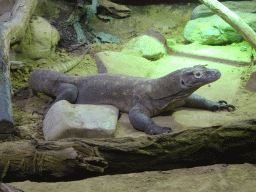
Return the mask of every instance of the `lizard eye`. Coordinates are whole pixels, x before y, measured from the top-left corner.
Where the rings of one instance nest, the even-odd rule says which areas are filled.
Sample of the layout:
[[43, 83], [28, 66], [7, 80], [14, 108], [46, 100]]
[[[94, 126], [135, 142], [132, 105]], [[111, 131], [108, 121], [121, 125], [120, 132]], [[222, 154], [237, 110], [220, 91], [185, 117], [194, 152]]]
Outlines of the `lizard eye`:
[[197, 78], [201, 78], [203, 75], [203, 73], [199, 71], [195, 72], [194, 73], [194, 77]]

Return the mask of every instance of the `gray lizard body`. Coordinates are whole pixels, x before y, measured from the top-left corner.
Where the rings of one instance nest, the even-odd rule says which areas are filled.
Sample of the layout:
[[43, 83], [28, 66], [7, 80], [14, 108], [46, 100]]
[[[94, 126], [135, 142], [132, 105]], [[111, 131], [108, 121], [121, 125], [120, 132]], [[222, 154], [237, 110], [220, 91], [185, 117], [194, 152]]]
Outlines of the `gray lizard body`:
[[160, 78], [153, 79], [129, 76], [118, 74], [108, 74], [108, 73], [84, 76], [72, 76], [44, 69], [35, 69], [31, 75], [29, 81], [30, 88], [35, 92], [41, 92], [45, 94], [56, 98], [53, 104], [47, 110], [55, 103], [60, 100], [66, 100], [71, 103], [82, 104], [107, 104], [116, 106], [122, 112], [129, 113], [130, 122], [136, 130], [144, 131], [149, 134], [158, 134], [171, 132], [171, 128], [157, 126], [150, 117], [155, 116], [164, 111], [167, 111], [177, 107], [184, 106], [213, 110], [235, 108], [234, 106], [222, 102], [218, 103], [210, 101], [198, 95], [191, 94], [202, 86], [215, 81], [220, 78], [221, 74], [217, 69], [208, 69], [202, 66], [195, 66], [193, 67], [180, 69]]

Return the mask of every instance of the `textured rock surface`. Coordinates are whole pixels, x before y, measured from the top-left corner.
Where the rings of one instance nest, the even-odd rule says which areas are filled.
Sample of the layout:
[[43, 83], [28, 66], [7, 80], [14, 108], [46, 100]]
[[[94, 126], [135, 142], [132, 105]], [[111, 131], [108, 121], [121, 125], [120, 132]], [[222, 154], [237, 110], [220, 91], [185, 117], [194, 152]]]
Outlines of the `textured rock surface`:
[[51, 107], [46, 116], [43, 122], [43, 129], [45, 140], [55, 140], [63, 138], [71, 138], [75, 137], [84, 138], [98, 138], [111, 137], [114, 133], [116, 129], [116, 125], [119, 111], [116, 107], [109, 105], [93, 105], [77, 104], [73, 105], [63, 99]]
[[[185, 27], [184, 32], [184, 38], [189, 41], [192, 42], [198, 41], [200, 44], [215, 45], [219, 45], [228, 43], [241, 42], [243, 39], [241, 35], [231, 26], [227, 23], [221, 18], [217, 15], [214, 15], [209, 17], [203, 18], [199, 18], [194, 20], [190, 20]], [[242, 19], [254, 30], [256, 30], [256, 14], [247, 13], [239, 12], [234, 12]]]
[[35, 19], [31, 19], [30, 30], [27, 31], [27, 35], [26, 36], [23, 40], [19, 48], [26, 57], [29, 57], [33, 59], [38, 59], [42, 58], [47, 57], [54, 51], [55, 51], [55, 47], [60, 39], [60, 36], [58, 32], [48, 21], [41, 17], [38, 16], [33, 18]]
[[170, 47], [168, 47], [166, 43], [167, 41], [166, 39], [159, 31], [150, 29], [151, 30], [147, 30], [138, 36], [140, 36], [147, 35], [152, 37], [156, 39], [162, 43], [167, 51], [167, 53], [170, 53], [171, 51]]
[[153, 67], [152, 68], [153, 63], [150, 61], [142, 57], [132, 55], [128, 55], [120, 52], [104, 51], [106, 52], [101, 52], [96, 54], [95, 56], [95, 60], [97, 64], [98, 72], [101, 73], [112, 73], [123, 74], [132, 76], [145, 77], [149, 77]]
[[167, 51], [162, 43], [155, 38], [152, 37], [147, 35], [143, 35], [132, 39], [126, 44], [121, 52], [127, 54], [134, 54], [138, 56], [141, 56], [149, 60], [157, 60], [161, 58], [168, 53], [167, 52]]
[[[248, 13], [255, 13], [256, 7], [256, 2], [248, 1], [227, 1], [225, 2], [221, 2], [221, 3], [232, 11], [238, 11]], [[202, 17], [206, 17], [214, 15], [215, 13], [210, 9], [206, 6], [202, 4], [202, 5], [197, 6], [193, 11], [190, 19], [193, 20]]]

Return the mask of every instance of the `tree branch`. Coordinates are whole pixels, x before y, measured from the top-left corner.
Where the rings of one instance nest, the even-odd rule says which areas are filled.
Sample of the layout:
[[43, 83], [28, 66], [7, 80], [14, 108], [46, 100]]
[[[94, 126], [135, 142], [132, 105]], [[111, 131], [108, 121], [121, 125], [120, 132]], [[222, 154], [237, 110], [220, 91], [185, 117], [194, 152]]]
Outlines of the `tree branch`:
[[251, 44], [254, 49], [256, 50], [256, 34], [253, 29], [249, 26], [238, 16], [226, 7], [216, 0], [199, 0], [200, 2], [204, 4], [228, 23], [241, 34], [241, 35], [247, 42]]

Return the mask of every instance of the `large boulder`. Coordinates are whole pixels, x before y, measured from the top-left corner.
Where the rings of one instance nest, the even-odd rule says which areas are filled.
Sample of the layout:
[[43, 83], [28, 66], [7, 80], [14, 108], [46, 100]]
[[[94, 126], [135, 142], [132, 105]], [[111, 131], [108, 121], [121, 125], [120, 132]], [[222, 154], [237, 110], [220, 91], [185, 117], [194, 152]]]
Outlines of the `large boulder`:
[[55, 27], [52, 26], [48, 21], [41, 17], [37, 16], [32, 19], [31, 20], [25, 37], [21, 43], [19, 47], [17, 47], [18, 51], [21, 51], [24, 56], [33, 59], [38, 59], [47, 57], [51, 55], [55, 50], [57, 44], [60, 39], [60, 36], [58, 32]]
[[43, 131], [45, 140], [55, 140], [65, 138], [71, 138], [75, 137], [82, 138], [100, 138], [111, 137], [115, 133], [116, 127], [119, 111], [116, 107], [109, 105], [99, 105], [77, 104], [71, 104], [65, 100], [61, 100], [53, 105], [49, 110], [43, 122]]
[[[248, 1], [227, 1], [225, 2], [221, 2], [222, 4], [228, 8], [233, 11], [238, 11], [248, 13], [255, 13], [256, 7], [256, 2]], [[197, 6], [193, 11], [190, 19], [192, 20], [203, 17], [208, 17], [214, 15], [215, 13], [210, 9], [206, 6], [202, 4], [202, 5]]]
[[[200, 44], [213, 45], [220, 45], [228, 43], [234, 43], [241, 42], [243, 39], [241, 35], [231, 26], [221, 18], [217, 15], [213, 15], [213, 16], [203, 18], [199, 18], [194, 20], [190, 20], [185, 27], [184, 32], [184, 38], [189, 41], [192, 42], [198, 41]], [[256, 14], [239, 12], [235, 12], [238, 16], [254, 30], [256, 30]]]

